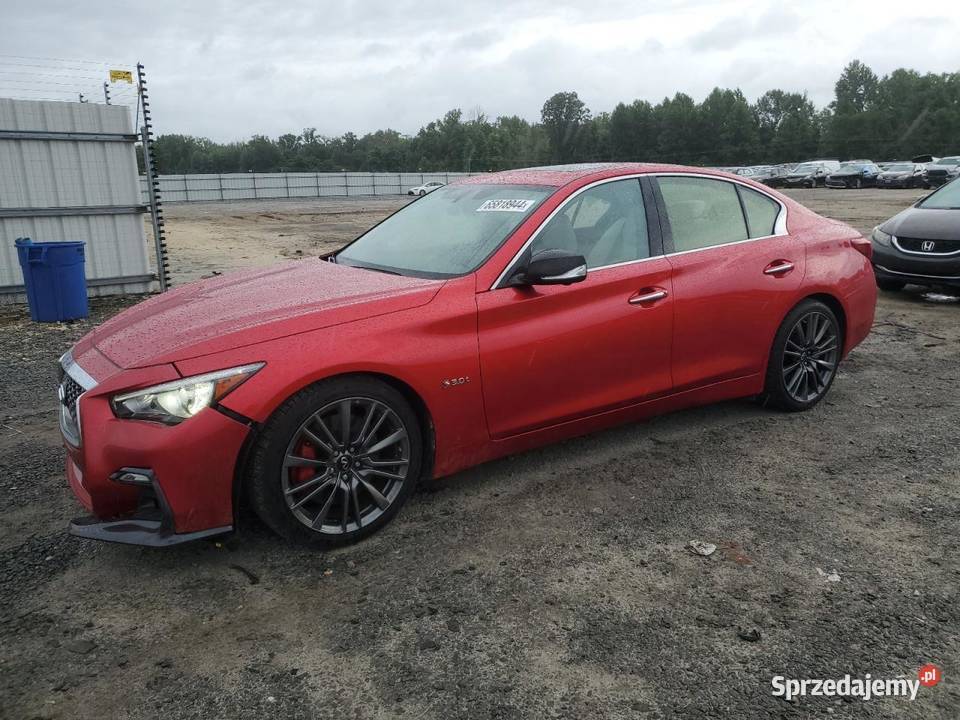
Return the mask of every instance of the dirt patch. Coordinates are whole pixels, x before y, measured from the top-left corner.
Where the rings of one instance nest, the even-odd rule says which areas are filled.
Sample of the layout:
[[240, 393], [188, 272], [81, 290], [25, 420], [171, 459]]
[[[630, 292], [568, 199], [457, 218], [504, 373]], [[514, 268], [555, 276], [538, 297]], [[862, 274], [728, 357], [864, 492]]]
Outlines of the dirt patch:
[[[810, 413], [784, 416], [743, 401], [696, 409], [582, 438], [474, 468], [422, 490], [384, 531], [357, 546], [325, 554], [289, 547], [250, 519], [235, 538], [159, 551], [81, 541], [64, 534], [67, 520], [80, 511], [64, 483], [55, 411], [56, 358], [89, 328], [134, 300], [95, 300], [89, 322], [37, 327], [9, 307], [0, 313], [0, 402], [0, 716], [12, 718], [620, 718], [955, 717], [960, 695], [954, 675], [960, 655], [960, 562], [952, 548], [960, 528], [960, 305], [909, 291], [881, 297], [875, 331], [842, 368], [829, 398]], [[356, 215], [313, 202], [170, 207], [171, 250], [180, 276], [266, 263], [297, 249], [313, 253], [341, 242], [403, 202], [360, 207]], [[809, 698], [790, 704], [771, 696], [770, 677], [912, 676], [925, 661], [944, 667], [946, 679], [911, 702], [893, 698], [848, 702]], [[813, 208], [867, 230], [900, 208], [916, 193], [818, 190], [796, 193]], [[686, 546], [694, 538], [719, 547], [710, 557], [695, 556]]]
[[388, 215], [408, 203], [412, 197], [382, 198], [249, 201], [231, 203], [175, 204], [164, 207], [173, 284], [181, 284], [216, 272], [223, 273], [233, 270], [270, 265], [281, 260], [318, 256], [339, 248]]

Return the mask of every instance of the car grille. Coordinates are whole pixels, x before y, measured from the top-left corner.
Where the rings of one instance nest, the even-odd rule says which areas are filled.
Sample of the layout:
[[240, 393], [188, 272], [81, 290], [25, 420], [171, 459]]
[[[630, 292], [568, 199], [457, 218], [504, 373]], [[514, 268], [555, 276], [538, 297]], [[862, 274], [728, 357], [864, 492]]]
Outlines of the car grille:
[[76, 422], [77, 416], [77, 401], [79, 397], [84, 391], [83, 387], [67, 374], [64, 375], [60, 385], [63, 389], [62, 398], [62, 402], [73, 420]]
[[960, 251], [960, 240], [937, 240], [933, 241], [933, 249], [924, 249], [923, 244], [930, 241], [919, 238], [910, 238], [897, 236], [897, 242], [901, 248], [907, 251], [934, 255], [939, 254], [948, 254]]
[[61, 401], [60, 416], [60, 422], [61, 430], [68, 441], [75, 446], [80, 446], [80, 440], [78, 399], [86, 390], [68, 374], [64, 373], [61, 379], [58, 393]]

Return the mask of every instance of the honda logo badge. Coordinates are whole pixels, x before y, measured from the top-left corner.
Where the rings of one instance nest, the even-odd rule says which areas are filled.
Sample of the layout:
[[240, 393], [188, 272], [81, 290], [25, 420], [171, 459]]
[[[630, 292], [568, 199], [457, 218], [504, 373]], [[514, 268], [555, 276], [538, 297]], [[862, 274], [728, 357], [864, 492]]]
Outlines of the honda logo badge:
[[927, 240], [929, 241], [923, 241], [921, 247], [922, 251], [927, 252], [932, 252], [935, 247], [935, 242]]

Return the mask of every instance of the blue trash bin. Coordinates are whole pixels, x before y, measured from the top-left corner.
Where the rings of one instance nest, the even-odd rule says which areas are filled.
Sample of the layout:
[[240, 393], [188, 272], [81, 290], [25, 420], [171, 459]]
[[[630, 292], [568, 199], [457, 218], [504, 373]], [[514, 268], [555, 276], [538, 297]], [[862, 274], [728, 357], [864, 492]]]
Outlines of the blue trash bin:
[[55, 322], [88, 317], [88, 308], [84, 263], [84, 241], [34, 243], [30, 238], [18, 238], [15, 242], [24, 279], [32, 320], [40, 322]]

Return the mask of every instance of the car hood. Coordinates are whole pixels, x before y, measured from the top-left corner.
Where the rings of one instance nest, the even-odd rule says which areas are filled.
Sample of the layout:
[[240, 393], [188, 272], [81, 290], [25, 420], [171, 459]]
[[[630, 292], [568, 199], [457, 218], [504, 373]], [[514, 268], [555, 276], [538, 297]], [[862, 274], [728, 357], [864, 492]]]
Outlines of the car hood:
[[960, 240], [960, 210], [936, 209], [924, 209], [911, 207], [903, 211], [889, 220], [881, 226], [882, 230], [893, 235], [912, 238], [935, 240]]
[[830, 173], [829, 177], [841, 178], [848, 177], [857, 177], [862, 175], [865, 173], [862, 171], [846, 171], [842, 172], [838, 172]]
[[913, 171], [884, 171], [879, 174], [879, 176], [884, 177], [900, 177], [913, 175]]
[[268, 268], [234, 273], [189, 284], [154, 297], [123, 312], [101, 325], [78, 344], [77, 353], [92, 345], [120, 368], [141, 367], [186, 359], [428, 304], [442, 286], [442, 281], [411, 278], [344, 266], [314, 259], [286, 263]]

